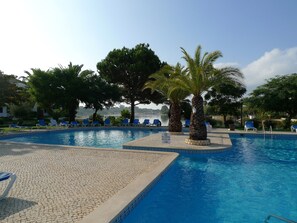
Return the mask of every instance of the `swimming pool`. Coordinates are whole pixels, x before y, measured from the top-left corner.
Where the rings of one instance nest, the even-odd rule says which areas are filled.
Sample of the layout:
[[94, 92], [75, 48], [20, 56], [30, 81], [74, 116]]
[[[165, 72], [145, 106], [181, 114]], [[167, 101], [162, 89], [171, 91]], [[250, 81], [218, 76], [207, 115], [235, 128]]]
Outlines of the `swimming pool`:
[[0, 138], [1, 139], [7, 141], [26, 143], [50, 144], [59, 145], [82, 146], [86, 147], [109, 148], [115, 148], [120, 149], [124, 143], [153, 134], [160, 131], [156, 129], [136, 129], [110, 128], [108, 129], [96, 128], [93, 129], [72, 129], [60, 131], [51, 131], [43, 132], [28, 134], [24, 134], [20, 136], [7, 136]]
[[124, 220], [125, 223], [144, 222], [154, 223], [163, 222], [205, 222], [210, 223], [225, 222], [229, 223], [248, 222], [263, 222], [268, 214], [276, 214], [297, 221], [297, 137], [280, 135], [266, 136], [258, 135], [230, 135], [233, 145], [232, 150], [217, 154], [181, 154], [168, 171]]

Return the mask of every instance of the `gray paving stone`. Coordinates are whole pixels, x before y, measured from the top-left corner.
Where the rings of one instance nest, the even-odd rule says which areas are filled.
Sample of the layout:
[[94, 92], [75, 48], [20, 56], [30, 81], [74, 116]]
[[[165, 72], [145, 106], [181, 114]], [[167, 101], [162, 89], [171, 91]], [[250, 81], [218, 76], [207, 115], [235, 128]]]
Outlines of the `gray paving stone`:
[[[35, 145], [0, 142], [0, 171], [16, 172], [17, 179], [8, 197], [0, 202], [0, 222], [11, 222], [15, 223], [20, 222], [77, 222], [90, 213], [97, 207], [126, 186], [149, 168], [151, 168], [165, 156], [165, 154], [128, 151], [124, 151], [53, 146]], [[4, 189], [5, 184], [1, 182], [0, 187], [0, 191]]]

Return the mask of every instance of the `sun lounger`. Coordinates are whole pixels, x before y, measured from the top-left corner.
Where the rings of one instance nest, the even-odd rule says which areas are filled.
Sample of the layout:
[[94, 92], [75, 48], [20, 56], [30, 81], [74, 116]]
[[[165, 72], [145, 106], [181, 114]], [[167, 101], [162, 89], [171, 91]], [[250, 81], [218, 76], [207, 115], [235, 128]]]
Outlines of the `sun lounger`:
[[209, 122], [205, 122], [205, 125], [208, 133], [209, 132], [212, 130], [212, 126]]
[[108, 118], [104, 120], [104, 126], [110, 126], [111, 124], [111, 122], [109, 118]]
[[88, 119], [84, 119], [82, 122], [82, 126], [85, 127], [89, 126], [89, 120]]
[[69, 123], [66, 121], [61, 121], [59, 125], [63, 127], [69, 127]]
[[100, 124], [98, 120], [94, 120], [91, 125], [94, 126], [100, 126]]
[[17, 124], [12, 123], [14, 124], [9, 124], [9, 127], [12, 128], [20, 128], [22, 127]]
[[152, 125], [153, 126], [155, 126], [160, 127], [161, 125], [161, 121], [158, 119], [154, 119]]
[[129, 119], [125, 118], [122, 122], [121, 125], [124, 126], [128, 126], [129, 124]]
[[144, 126], [150, 126], [151, 124], [149, 119], [144, 119], [143, 123], [141, 124]]
[[38, 126], [40, 127], [40, 126], [44, 127], [47, 126], [47, 125], [44, 119], [41, 119], [37, 121], [39, 122], [35, 125]]
[[49, 127], [50, 126], [58, 126], [58, 124], [56, 120], [54, 119], [50, 119]]
[[250, 129], [254, 131], [257, 131], [257, 128], [254, 127], [254, 122], [252, 121], [246, 121], [244, 126], [244, 130], [247, 131]]
[[190, 125], [190, 119], [186, 119], [185, 122], [184, 127], [189, 127]]
[[291, 131], [294, 132], [294, 131], [297, 132], [297, 124], [295, 124], [291, 126]]
[[14, 173], [6, 172], [0, 172], [0, 182], [8, 180], [10, 180], [10, 181], [4, 191], [0, 197], [0, 200], [5, 198], [8, 194], [14, 183], [16, 179], [16, 175]]
[[79, 123], [76, 121], [71, 121], [70, 126], [71, 127], [79, 127]]
[[140, 124], [139, 119], [134, 119], [133, 124], [133, 126], [140, 126]]

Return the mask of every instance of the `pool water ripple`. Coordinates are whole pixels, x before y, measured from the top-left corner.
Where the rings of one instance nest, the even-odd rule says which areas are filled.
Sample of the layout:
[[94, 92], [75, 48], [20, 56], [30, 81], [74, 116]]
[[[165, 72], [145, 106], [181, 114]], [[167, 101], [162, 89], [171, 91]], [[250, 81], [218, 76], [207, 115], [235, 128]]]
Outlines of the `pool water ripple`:
[[8, 141], [20, 142], [24, 142], [44, 144], [64, 145], [79, 146], [89, 147], [106, 148], [117, 148], [121, 149], [123, 144], [130, 141], [147, 136], [151, 134], [158, 133], [158, 130], [122, 129], [109, 129], [105, 130], [103, 129], [99, 129], [89, 130], [85, 129], [71, 130], [72, 129], [64, 131], [54, 131], [39, 133], [28, 134], [24, 136], [18, 137], [9, 136], [5, 138], [5, 137], [1, 138]]

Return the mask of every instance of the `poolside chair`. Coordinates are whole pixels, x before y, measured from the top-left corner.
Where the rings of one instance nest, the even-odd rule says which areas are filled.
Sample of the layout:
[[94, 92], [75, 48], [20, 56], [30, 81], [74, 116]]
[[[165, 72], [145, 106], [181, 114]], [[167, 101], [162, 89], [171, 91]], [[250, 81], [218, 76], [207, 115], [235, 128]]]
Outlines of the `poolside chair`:
[[91, 125], [94, 127], [95, 126], [100, 126], [100, 124], [98, 120], [94, 120]]
[[71, 121], [70, 123], [70, 127], [79, 127], [79, 123], [76, 121]]
[[244, 126], [244, 130], [247, 131], [250, 129], [254, 131], [257, 131], [257, 128], [254, 127], [254, 122], [252, 121], [246, 121]]
[[49, 127], [50, 126], [58, 126], [58, 124], [56, 120], [54, 119], [50, 119]]
[[140, 124], [139, 119], [134, 119], [133, 124], [133, 126], [139, 126]]
[[291, 130], [292, 132], [296, 131], [297, 133], [297, 124], [295, 124], [291, 126]]
[[69, 123], [66, 121], [61, 121], [59, 125], [63, 127], [69, 127]]
[[205, 121], [205, 125], [208, 133], [209, 132], [212, 130], [212, 125], [208, 122]]
[[141, 124], [144, 126], [150, 126], [151, 124], [150, 125], [150, 120], [148, 119], [144, 119], [143, 123]]
[[89, 126], [89, 120], [88, 119], [84, 119], [82, 122], [82, 126], [85, 127]]
[[190, 119], [186, 119], [185, 122], [184, 127], [189, 127], [190, 125]]
[[110, 126], [111, 124], [111, 122], [109, 118], [108, 118], [104, 120], [104, 126]]
[[0, 172], [0, 182], [8, 180], [10, 180], [10, 181], [4, 191], [0, 197], [0, 200], [5, 198], [8, 194], [14, 183], [16, 179], [16, 175], [14, 173], [6, 172]]
[[158, 119], [154, 119], [152, 125], [153, 126], [155, 126], [160, 127], [161, 125], [161, 121]]
[[13, 123], [8, 125], [10, 126], [8, 127], [13, 128], [20, 128], [22, 127], [17, 124]]
[[129, 124], [129, 119], [125, 118], [122, 122], [121, 125], [124, 126], [128, 126]]
[[44, 119], [41, 119], [37, 121], [39, 122], [35, 125], [37, 126], [41, 126], [43, 127], [47, 126], [47, 125]]

